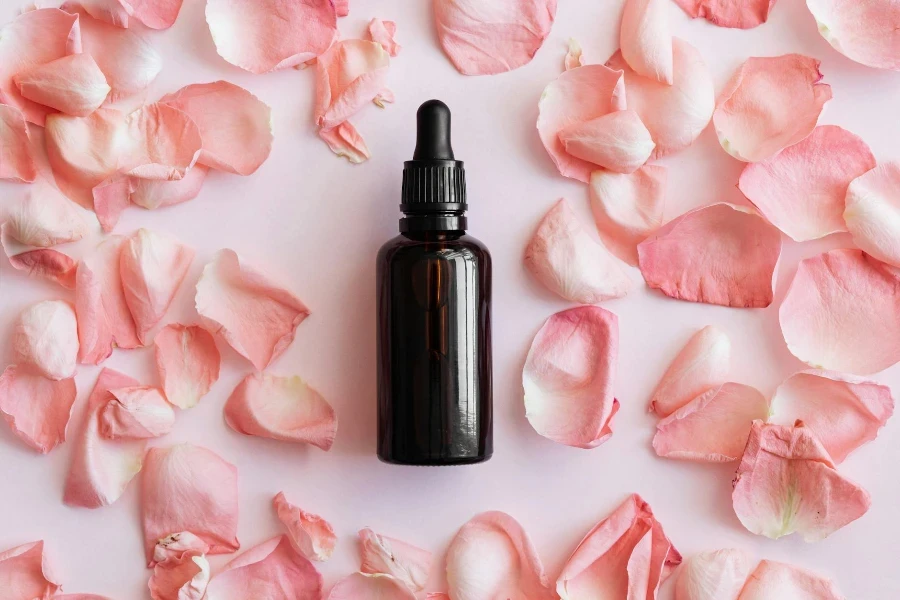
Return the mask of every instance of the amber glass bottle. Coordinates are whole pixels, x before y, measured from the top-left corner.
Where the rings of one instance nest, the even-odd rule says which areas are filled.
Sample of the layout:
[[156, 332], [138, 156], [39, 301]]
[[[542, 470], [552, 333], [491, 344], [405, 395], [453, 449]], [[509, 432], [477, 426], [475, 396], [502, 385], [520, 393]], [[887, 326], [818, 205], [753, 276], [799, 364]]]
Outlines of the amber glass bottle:
[[485, 246], [466, 234], [466, 196], [463, 163], [454, 159], [450, 141], [450, 112], [445, 104], [431, 99], [418, 110], [418, 138], [413, 160], [405, 162], [399, 236], [382, 246], [377, 258], [378, 362], [378, 455], [385, 462], [415, 465], [452, 465], [482, 462], [492, 455], [492, 397], [490, 308], [491, 292], [491, 257]]

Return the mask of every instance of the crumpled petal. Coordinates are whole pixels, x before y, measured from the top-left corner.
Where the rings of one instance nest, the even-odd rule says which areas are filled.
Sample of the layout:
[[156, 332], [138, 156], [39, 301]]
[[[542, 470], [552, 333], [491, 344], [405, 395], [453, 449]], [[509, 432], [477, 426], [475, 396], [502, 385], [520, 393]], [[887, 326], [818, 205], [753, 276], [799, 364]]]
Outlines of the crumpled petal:
[[359, 531], [359, 539], [362, 558], [360, 572], [368, 574], [380, 574], [389, 575], [405, 585], [413, 592], [418, 592], [423, 590], [428, 581], [432, 557], [431, 552], [396, 539], [379, 535], [367, 527]]
[[672, 34], [670, 30], [668, 16], [668, 3], [664, 0], [626, 0], [624, 7], [620, 32], [620, 45], [623, 58], [638, 75], [671, 85], [674, 79]]
[[777, 0], [741, 0], [736, 2], [732, 0], [674, 0], [691, 18], [704, 18], [708, 21], [720, 27], [746, 29], [753, 28], [767, 21], [770, 12]]
[[839, 474], [827, 452], [810, 429], [803, 426], [788, 427], [756, 421], [753, 425], [745, 451], [734, 480], [733, 507], [742, 524], [753, 533], [774, 539], [797, 532], [808, 542], [818, 541], [864, 515], [872, 502], [866, 490]]
[[395, 40], [396, 31], [397, 27], [394, 21], [373, 18], [370, 22], [367, 28], [367, 34], [369, 39], [382, 45], [391, 57], [396, 57], [402, 48]]
[[22, 244], [36, 247], [47, 248], [56, 245], [80, 240], [88, 231], [88, 226], [80, 210], [54, 187], [44, 180], [39, 180], [30, 189], [23, 200], [12, 208], [7, 221], [9, 235]]
[[655, 148], [650, 133], [634, 110], [619, 110], [591, 120], [563, 128], [558, 134], [566, 152], [570, 155], [619, 173], [632, 173], [646, 162]]
[[385, 82], [390, 62], [390, 56], [380, 43], [354, 39], [338, 41], [316, 60], [316, 101], [314, 112], [317, 125], [322, 128], [329, 129], [335, 127], [346, 120], [375, 99], [385, 88]]
[[207, 600], [245, 600], [252, 598], [271, 600], [319, 600], [322, 596], [323, 579], [309, 560], [296, 552], [291, 546], [287, 536], [282, 535], [256, 546], [236, 558], [211, 580], [207, 590]]
[[44, 541], [39, 541], [21, 545], [0, 553], [0, 590], [4, 591], [3, 600], [29, 600], [49, 598], [61, 590], [61, 585], [55, 581], [55, 577], [52, 573], [43, 554]]
[[400, 581], [388, 575], [376, 574], [354, 573], [338, 581], [330, 591], [327, 600], [415, 600], [415, 594]]
[[591, 600], [604, 599], [655, 600], [658, 588], [681, 561], [681, 556], [666, 536], [661, 525], [655, 518], [649, 505], [638, 494], [633, 494], [608, 517], [595, 526], [580, 543], [563, 568], [556, 585], [556, 590], [563, 600]]
[[27, 125], [23, 114], [13, 106], [0, 104], [0, 180], [7, 180], [24, 183], [33, 182], [37, 176], [37, 171], [32, 153]]
[[712, 118], [715, 129], [723, 149], [737, 159], [748, 162], [756, 162], [770, 158], [783, 149], [799, 142], [811, 134], [825, 105], [832, 97], [831, 85], [820, 83], [823, 76], [819, 69], [820, 61], [800, 54], [789, 54], [776, 57], [750, 57], [728, 83], [719, 98]]
[[279, 492], [273, 499], [273, 504], [278, 518], [287, 530], [290, 541], [295, 550], [311, 560], [320, 561], [327, 561], [333, 553], [337, 539], [331, 524], [319, 515], [307, 512], [292, 504], [287, 500], [283, 492]]
[[846, 207], [843, 217], [856, 245], [869, 255], [895, 266], [900, 266], [900, 161], [893, 161], [876, 166], [870, 171], [861, 175], [850, 183], [846, 196]]
[[786, 564], [768, 560], [762, 560], [748, 579], [740, 596], [740, 600], [771, 600], [785, 598], [789, 598], [793, 600], [845, 600], [845, 598], [831, 581], [814, 573], [801, 568]]
[[580, 448], [593, 448], [605, 442], [612, 434], [611, 423], [620, 405], [613, 395], [618, 349], [618, 319], [615, 314], [596, 306], [581, 306], [556, 313], [547, 320], [533, 340], [523, 371], [526, 417], [538, 433], [556, 442]]
[[526, 266], [538, 280], [553, 292], [570, 301], [583, 304], [592, 304], [625, 296], [632, 287], [632, 283], [622, 263], [584, 229], [566, 199], [560, 199], [544, 217], [526, 249], [524, 260]]
[[101, 106], [104, 102], [111, 89], [106, 80], [105, 76], [90, 54], [81, 53], [64, 57], [20, 72], [13, 78], [23, 97], [42, 105], [47, 106], [67, 114], [78, 116], [86, 116]]
[[67, 427], [76, 395], [76, 386], [74, 378], [52, 380], [21, 366], [11, 365], [0, 376], [0, 412], [14, 433], [28, 445], [42, 454], [48, 453], [65, 440]]
[[57, 283], [66, 289], [74, 289], [75, 285], [77, 264], [75, 260], [63, 253], [53, 249], [40, 248], [21, 244], [10, 233], [13, 224], [7, 221], [0, 225], [0, 244], [7, 256], [12, 267], [25, 272], [29, 275], [46, 278]]
[[217, 253], [213, 261], [207, 264], [197, 285], [196, 306], [204, 326], [212, 332], [219, 334], [240, 354], [249, 360], [258, 369], [263, 370], [276, 358], [282, 354], [293, 340], [297, 327], [309, 314], [307, 307], [293, 294], [277, 286], [255, 270], [241, 263], [236, 253], [228, 248]]
[[873, 381], [829, 371], [809, 370], [796, 373], [784, 381], [775, 392], [772, 402], [772, 418], [770, 422], [783, 425], [792, 425], [799, 419], [816, 436], [835, 463], [840, 463], [854, 450], [863, 444], [876, 438], [879, 431], [893, 414], [894, 401], [889, 387]]
[[319, 130], [318, 134], [336, 155], [343, 158], [354, 164], [360, 164], [370, 158], [370, 152], [365, 141], [350, 121], [345, 121], [330, 129], [323, 128]]
[[149, 450], [146, 456], [141, 489], [142, 518], [146, 555], [151, 567], [155, 564], [154, 549], [159, 541], [173, 533], [189, 531], [210, 545], [208, 554], [226, 554], [236, 551], [240, 546], [237, 537], [238, 505], [237, 469], [208, 449], [188, 444], [181, 444], [165, 448], [156, 447]]
[[900, 361], [900, 275], [892, 268], [858, 250], [838, 249], [802, 260], [779, 311], [781, 328], [789, 350], [799, 359], [814, 367], [865, 375], [878, 372]]
[[568, 42], [568, 49], [564, 61], [564, 67], [566, 71], [579, 67], [584, 66], [583, 51], [581, 45], [576, 39], [570, 38]]
[[65, 486], [64, 501], [66, 505], [93, 508], [110, 505], [120, 497], [134, 476], [141, 470], [146, 444], [145, 440], [133, 440], [110, 441], [100, 435], [100, 411], [114, 398], [109, 390], [140, 385], [133, 378], [109, 369], [103, 369], [100, 374], [88, 400], [88, 404], [80, 436], [77, 440]]
[[754, 566], [754, 562], [745, 551], [737, 549], [723, 549], [714, 551], [703, 552], [690, 557], [684, 561], [679, 570], [675, 584], [674, 600], [738, 600], [745, 583]]
[[895, 1], [863, 2], [856, 0], [807, 0], [806, 4], [817, 21], [819, 32], [838, 52], [859, 63], [877, 68], [900, 70], [900, 41], [896, 34], [900, 26], [900, 8]]
[[769, 415], [769, 402], [757, 389], [745, 385], [729, 382], [719, 387], [708, 390], [658, 423], [653, 445], [657, 455], [669, 458], [707, 462], [727, 462], [739, 460], [745, 447], [754, 420], [766, 420]]
[[20, 364], [29, 364], [37, 368], [41, 374], [50, 379], [59, 380], [73, 377], [75, 373], [79, 346], [76, 315], [74, 309], [70, 303], [60, 300], [48, 300], [34, 304], [23, 311], [15, 321], [13, 335], [13, 348], [16, 361]]
[[155, 30], [166, 29], [173, 25], [178, 15], [182, 5], [182, 0], [120, 0], [128, 11], [129, 15], [134, 17], [148, 27]]
[[186, 171], [183, 178], [175, 181], [131, 178], [130, 202], [136, 205], [149, 210], [175, 205], [196, 198], [199, 194], [208, 172], [209, 168], [198, 163]]
[[297, 66], [317, 57], [327, 50], [337, 36], [337, 18], [335, 6], [331, 0], [314, 0], [286, 3], [279, 0], [209, 0], [206, 4], [206, 19], [219, 55], [228, 62], [253, 73], [262, 73]]
[[298, 377], [281, 377], [265, 373], [251, 373], [237, 386], [225, 405], [225, 420], [232, 429], [246, 435], [252, 435], [290, 442], [311, 444], [327, 451], [332, 446], [338, 425], [337, 418], [332, 407], [321, 395]]
[[625, 83], [621, 73], [600, 65], [588, 65], [565, 71], [544, 89], [538, 107], [537, 128], [544, 146], [562, 175], [587, 182], [597, 165], [571, 155], [567, 152], [559, 134], [563, 129], [601, 117], [611, 112], [625, 109]]
[[120, 261], [121, 279], [126, 303], [135, 323], [138, 336], [142, 343], [147, 343], [147, 335], [160, 321], [164, 317], [194, 258], [194, 251], [173, 238], [144, 229], [139, 229], [122, 247]]
[[197, 536], [190, 532], [179, 532], [166, 537], [158, 541], [154, 549], [154, 560], [159, 564], [174, 559], [180, 559], [184, 554], [188, 553], [198, 555], [205, 555], [209, 550], [209, 545]]
[[742, 308], [762, 308], [770, 305], [773, 299], [774, 278], [782, 247], [781, 233], [752, 210], [725, 203], [718, 203], [693, 210], [675, 218], [638, 245], [639, 265], [647, 285], [675, 299]]
[[178, 324], [171, 324], [162, 329], [156, 336], [154, 340], [157, 371], [168, 402], [182, 409], [193, 408], [219, 378], [221, 358], [212, 334], [201, 327], [196, 325], [187, 326]]
[[656, 147], [651, 158], [659, 158], [681, 150], [691, 145], [709, 123], [715, 107], [715, 91], [711, 75], [705, 62], [697, 49], [679, 38], [673, 38], [673, 84], [669, 85], [637, 74], [631, 69], [619, 51], [606, 62], [609, 68], [624, 71], [624, 84], [627, 89], [628, 108], [637, 112], [643, 123], [650, 132]]
[[726, 382], [730, 369], [731, 342], [727, 334], [714, 326], [706, 326], [694, 334], [671, 363], [657, 385], [650, 403], [650, 410], [656, 412], [659, 417], [667, 417], [699, 396], [713, 388], [717, 388]]
[[434, 0], [433, 8], [438, 37], [444, 51], [459, 72], [468, 75], [495, 74], [513, 70], [530, 62], [549, 34], [556, 15], [557, 0], [519, 0], [515, 2], [484, 2], [480, 0]]
[[189, 532], [181, 532], [160, 540], [154, 550], [154, 572], [148, 583], [153, 600], [203, 600], [210, 577], [210, 567], [205, 555], [210, 548], [203, 540]]
[[226, 81], [219, 80], [211, 83], [190, 85], [163, 97], [159, 102], [184, 112], [197, 124], [202, 140], [202, 149], [198, 162], [211, 168], [241, 175], [253, 174], [270, 155], [273, 138], [270, 107], [247, 90]]
[[849, 186], [853, 180], [875, 167], [876, 161], [868, 146], [860, 137], [835, 125], [817, 126], [808, 137], [766, 160], [746, 165], [740, 177], [739, 188], [770, 222], [796, 241], [806, 241], [847, 230], [844, 219], [845, 198]]
[[170, 432], [175, 422], [175, 412], [158, 389], [144, 386], [136, 386], [109, 390], [113, 397], [100, 412], [100, 434], [107, 439], [138, 439], [159, 437]]
[[447, 579], [450, 596], [455, 600], [491, 600], [499, 598], [527, 598], [531, 600], [554, 600], [555, 598], [536, 550], [526, 532], [514, 518], [502, 512], [493, 511], [479, 514], [463, 525], [452, 540], [446, 556]]

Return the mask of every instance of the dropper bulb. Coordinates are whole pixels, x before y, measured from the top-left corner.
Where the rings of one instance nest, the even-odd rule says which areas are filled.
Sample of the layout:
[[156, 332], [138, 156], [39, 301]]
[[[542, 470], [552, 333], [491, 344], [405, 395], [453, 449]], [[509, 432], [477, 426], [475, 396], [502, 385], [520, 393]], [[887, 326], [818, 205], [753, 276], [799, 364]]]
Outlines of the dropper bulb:
[[454, 155], [451, 144], [451, 116], [450, 109], [441, 101], [434, 99], [422, 104], [417, 112], [417, 140], [413, 160], [454, 160]]

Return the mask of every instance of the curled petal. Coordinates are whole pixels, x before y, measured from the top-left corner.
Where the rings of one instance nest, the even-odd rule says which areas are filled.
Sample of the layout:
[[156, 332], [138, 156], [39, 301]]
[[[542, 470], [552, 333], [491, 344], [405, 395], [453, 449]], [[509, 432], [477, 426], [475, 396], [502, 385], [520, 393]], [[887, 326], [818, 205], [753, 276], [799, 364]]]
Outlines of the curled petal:
[[808, 137], [764, 161], [747, 164], [740, 177], [739, 188], [770, 222], [796, 241], [807, 241], [846, 230], [844, 211], [848, 187], [853, 180], [875, 167], [876, 161], [869, 148], [861, 138], [837, 126], [817, 126]]
[[900, 6], [895, 2], [861, 2], [854, 0], [807, 0], [806, 4], [817, 21], [819, 32], [838, 52], [859, 63], [877, 68], [900, 71], [900, 42], [896, 34], [900, 27]]
[[679, 570], [675, 585], [674, 600], [738, 600], [745, 583], [753, 568], [753, 561], [745, 551], [737, 549], [721, 549], [697, 554], [685, 560]]
[[61, 586], [56, 582], [43, 554], [44, 541], [37, 541], [19, 546], [0, 553], [0, 590], [3, 590], [4, 598], [10, 600], [27, 600], [52, 598], [59, 598], [55, 594], [61, 590]]
[[546, 577], [538, 554], [526, 532], [514, 518], [502, 512], [486, 512], [476, 516], [462, 527], [451, 542], [446, 559], [449, 594], [454, 600], [487, 600], [499, 598], [527, 598], [531, 600], [551, 600], [555, 598]]
[[7, 222], [9, 234], [17, 241], [24, 245], [46, 248], [59, 244], [78, 241], [88, 232], [88, 226], [80, 210], [49, 183], [42, 180], [33, 185], [23, 201], [12, 208]]
[[370, 40], [381, 44], [391, 57], [396, 57], [402, 48], [395, 40], [396, 31], [397, 27], [395, 21], [385, 21], [374, 17], [369, 24], [367, 30], [368, 37]]
[[364, 162], [370, 158], [370, 153], [365, 141], [352, 124], [348, 120], [330, 129], [323, 128], [319, 130], [319, 135], [337, 156], [345, 158], [351, 163], [358, 164]]
[[135, 189], [134, 184], [137, 179], [124, 175], [115, 174], [92, 189], [93, 207], [100, 225], [104, 232], [108, 233], [113, 231], [125, 209], [131, 205], [131, 196]]
[[78, 116], [86, 116], [101, 106], [104, 102], [111, 89], [98, 65], [90, 55], [82, 53], [68, 56], [22, 71], [15, 76], [14, 80], [24, 98], [67, 114]]
[[319, 127], [328, 129], [339, 125], [375, 99], [385, 88], [385, 81], [390, 62], [390, 56], [379, 43], [362, 40], [343, 40], [336, 43], [316, 60], [316, 102], [314, 111], [316, 122]]
[[790, 598], [816, 600], [841, 600], [845, 598], [831, 581], [812, 572], [790, 565], [768, 560], [762, 560], [748, 579], [740, 596], [740, 600], [769, 600], [779, 598]]
[[707, 391], [719, 387], [726, 382], [730, 369], [731, 342], [726, 333], [713, 326], [706, 326], [693, 335], [669, 366], [655, 389], [650, 406], [660, 417], [666, 417]]
[[389, 575], [405, 585], [413, 592], [418, 592], [423, 590], [428, 581], [432, 557], [430, 552], [396, 539], [383, 536], [377, 534], [369, 528], [365, 528], [359, 531], [359, 538], [362, 558], [360, 571], [364, 573]]
[[900, 277], [894, 269], [858, 250], [841, 249], [832, 251], [801, 261], [779, 312], [781, 328], [789, 350], [801, 360], [814, 367], [865, 375], [880, 371], [900, 361]]
[[36, 166], [33, 158], [27, 124], [23, 115], [15, 106], [0, 104], [0, 180], [7, 180], [24, 183], [33, 182], [37, 176]]
[[138, 439], [159, 437], [170, 432], [175, 423], [175, 412], [157, 388], [139, 386], [114, 389], [109, 392], [113, 397], [100, 412], [100, 434], [107, 439]]
[[770, 305], [773, 299], [774, 278], [782, 247], [781, 233], [753, 211], [725, 203], [718, 203], [691, 211], [671, 221], [638, 245], [639, 265], [647, 285], [675, 299], [742, 308], [762, 308]]
[[890, 388], [873, 381], [833, 372], [810, 370], [794, 374], [782, 383], [776, 391], [772, 401], [773, 423], [792, 426], [798, 419], [815, 434], [835, 463], [840, 463], [854, 450], [863, 444], [876, 438], [879, 431], [893, 414], [894, 404]]
[[240, 547], [237, 538], [238, 502], [237, 469], [208, 449], [187, 444], [182, 444], [165, 448], [151, 448], [146, 455], [144, 474], [142, 478], [142, 517], [146, 555], [151, 567], [155, 563], [154, 550], [159, 541], [175, 532], [189, 531], [209, 545], [209, 554], [232, 553]]
[[230, 63], [253, 73], [262, 73], [297, 66], [317, 57], [327, 50], [337, 35], [337, 17], [335, 7], [331, 0], [313, 0], [302, 2], [283, 3], [279, 0], [209, 0], [206, 5], [206, 19], [219, 55]]
[[175, 205], [196, 198], [199, 194], [208, 172], [209, 168], [199, 163], [188, 169], [183, 178], [175, 181], [147, 179], [132, 179], [131, 183], [130, 202], [136, 205], [149, 210]]
[[179, 532], [166, 537], [158, 541], [154, 551], [154, 560], [158, 563], [162, 563], [173, 559], [178, 560], [186, 554], [201, 555], [205, 555], [209, 550], [209, 545], [197, 536], [190, 532]]
[[779, 426], [756, 421], [752, 427], [748, 442], [734, 480], [733, 507], [742, 524], [753, 533], [775, 539], [797, 532], [808, 542], [820, 540], [865, 514], [870, 506], [870, 495], [861, 487], [839, 474], [825, 449], [808, 428]]
[[327, 600], [415, 600], [415, 594], [401, 582], [392, 576], [379, 574], [354, 573], [338, 581], [330, 591]]
[[753, 28], [767, 21], [770, 11], [775, 4], [777, 0], [742, 0], [738, 2], [727, 0], [674, 0], [691, 18], [704, 18], [708, 21], [720, 27], [746, 29]]
[[538, 433], [556, 442], [580, 448], [593, 448], [603, 443], [612, 435], [611, 422], [620, 405], [613, 395], [618, 347], [618, 317], [614, 314], [597, 306], [582, 306], [556, 313], [546, 321], [534, 339], [527, 357], [523, 373], [526, 414], [529, 421]]
[[647, 161], [655, 146], [648, 131], [635, 111], [622, 109], [586, 122], [578, 123], [560, 130], [559, 137], [567, 153], [575, 157], [598, 165], [615, 172], [624, 173], [632, 173]]
[[221, 334], [234, 349], [261, 370], [265, 368], [286, 349], [293, 339], [298, 325], [309, 315], [309, 311], [303, 303], [291, 293], [273, 284], [265, 277], [246, 265], [242, 265], [236, 253], [228, 248], [218, 252], [213, 261], [207, 264], [197, 285], [196, 306], [204, 325], [213, 332]]
[[846, 207], [843, 217], [856, 245], [871, 256], [895, 266], [900, 266], [900, 160], [879, 165], [872, 170], [861, 175], [850, 183], [846, 196]]
[[152, 600], [204, 600], [210, 576], [210, 567], [205, 555], [187, 555], [180, 560], [157, 564], [148, 584]]
[[320, 561], [327, 561], [332, 555], [337, 539], [333, 529], [329, 522], [318, 515], [307, 512], [288, 502], [283, 492], [279, 492], [273, 499], [273, 503], [277, 516], [286, 529], [292, 546], [300, 553], [311, 560]]
[[564, 66], [566, 71], [583, 66], [583, 51], [579, 42], [575, 38], [570, 38], [568, 42], [568, 49], [564, 61]]
[[34, 366], [47, 378], [57, 380], [72, 378], [75, 374], [79, 344], [75, 311], [70, 303], [60, 300], [50, 300], [36, 303], [22, 312], [14, 324], [13, 347], [16, 361], [21, 364], [29, 364]]
[[188, 409], [196, 405], [218, 379], [220, 370], [221, 358], [213, 337], [209, 332], [197, 325], [188, 326], [176, 324], [165, 326], [157, 335], [154, 340], [157, 371], [168, 402], [182, 409]]
[[757, 162], [771, 157], [783, 149], [799, 142], [812, 133], [824, 106], [833, 97], [830, 85], [821, 83], [820, 61], [798, 54], [789, 54], [777, 57], [752, 57], [747, 60], [729, 82], [718, 100], [713, 117], [713, 123], [721, 145], [729, 154], [742, 161]]
[[140, 178], [166, 180], [180, 180], [194, 164], [201, 152], [202, 142], [200, 131], [197, 125], [189, 115], [182, 111], [161, 103], [143, 106], [127, 116], [124, 125], [128, 138], [124, 156], [119, 158], [119, 170]]
[[120, 0], [127, 9], [129, 14], [151, 29], [166, 29], [174, 24], [182, 5], [182, 0]]
[[53, 249], [37, 248], [24, 245], [15, 240], [9, 232], [12, 224], [8, 221], [0, 225], [0, 244], [7, 256], [11, 265], [17, 270], [24, 271], [30, 275], [47, 278], [58, 283], [68, 289], [75, 289], [75, 284], [77, 264], [71, 257]]
[[65, 0], [60, 7], [61, 9], [74, 14], [81, 11], [96, 19], [101, 20], [121, 28], [128, 28], [129, 24], [129, 13], [125, 6], [118, 0]]
[[673, 65], [673, 43], [668, 18], [668, 3], [664, 0], [629, 0], [625, 2], [620, 33], [620, 45], [623, 58], [638, 75], [670, 85], [674, 82]]
[[76, 395], [76, 386], [74, 378], [52, 380], [22, 367], [13, 365], [6, 368], [0, 377], [0, 412], [14, 433], [28, 445], [42, 454], [46, 454], [66, 440], [66, 432]]
[[322, 396], [298, 377], [280, 377], [264, 373], [251, 373], [237, 386], [225, 405], [225, 420], [231, 428], [241, 433], [291, 442], [312, 444], [326, 451], [332, 447], [338, 424], [334, 410]]

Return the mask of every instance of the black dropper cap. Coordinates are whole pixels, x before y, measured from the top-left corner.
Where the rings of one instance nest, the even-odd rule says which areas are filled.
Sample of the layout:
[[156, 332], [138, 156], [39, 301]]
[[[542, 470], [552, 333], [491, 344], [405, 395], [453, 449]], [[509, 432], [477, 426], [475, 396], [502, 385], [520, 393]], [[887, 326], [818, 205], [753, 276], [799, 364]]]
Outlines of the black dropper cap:
[[400, 221], [400, 231], [443, 231], [464, 230], [466, 226], [465, 212], [467, 208], [464, 163], [455, 159], [451, 142], [451, 113], [447, 105], [438, 100], [429, 100], [421, 105], [417, 113], [417, 138], [413, 160], [404, 162], [402, 200], [400, 207], [404, 214]]

